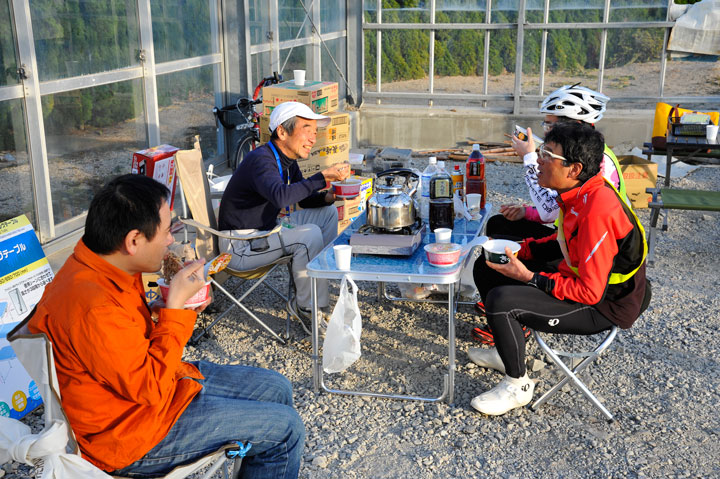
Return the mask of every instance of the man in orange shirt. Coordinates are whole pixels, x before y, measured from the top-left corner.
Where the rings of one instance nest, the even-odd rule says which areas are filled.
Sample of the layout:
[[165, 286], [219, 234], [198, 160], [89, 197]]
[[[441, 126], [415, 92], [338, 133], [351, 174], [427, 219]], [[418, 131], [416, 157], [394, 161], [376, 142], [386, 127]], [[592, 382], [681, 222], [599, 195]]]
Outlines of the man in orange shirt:
[[274, 371], [244, 366], [223, 366], [203, 361], [190, 363], [182, 361], [183, 350], [192, 333], [198, 312], [182, 308], [187, 300], [204, 285], [203, 261], [195, 261], [178, 272], [171, 283], [166, 305], [158, 306], [156, 323], [145, 299], [140, 273], [157, 271], [171, 242], [168, 189], [156, 181], [140, 175], [124, 175], [113, 180], [96, 195], [89, 208], [84, 235], [52, 283], [48, 285], [28, 326], [32, 333], [45, 333], [54, 346], [54, 355], [63, 406], [84, 456], [101, 469], [119, 475], [156, 476], [210, 453], [235, 440], [253, 444], [241, 467], [242, 478], [297, 478], [304, 441], [304, 424], [292, 405], [292, 389], [289, 380]]

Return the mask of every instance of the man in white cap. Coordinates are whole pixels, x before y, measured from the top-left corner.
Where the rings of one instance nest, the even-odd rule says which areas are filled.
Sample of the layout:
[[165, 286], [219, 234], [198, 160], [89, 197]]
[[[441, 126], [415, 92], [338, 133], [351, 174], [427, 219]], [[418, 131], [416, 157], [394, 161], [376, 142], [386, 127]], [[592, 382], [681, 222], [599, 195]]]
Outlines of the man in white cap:
[[[303, 321], [303, 326], [309, 334], [311, 299], [310, 279], [307, 274], [307, 263], [336, 237], [338, 220], [333, 191], [321, 192], [328, 181], [342, 181], [350, 175], [350, 166], [346, 163], [331, 166], [304, 179], [297, 164], [297, 159], [306, 159], [316, 141], [317, 128], [330, 124], [330, 118], [313, 112], [307, 105], [295, 102], [287, 102], [279, 105], [272, 111], [269, 125], [271, 141], [253, 151], [238, 165], [222, 197], [219, 213], [219, 228], [225, 232], [241, 230], [240, 234], [247, 234], [248, 230], [267, 231], [275, 227], [280, 209], [298, 203], [303, 209], [294, 212], [286, 219], [280, 232], [286, 251], [293, 254], [292, 270], [297, 291], [296, 300], [296, 311]], [[249, 270], [270, 263], [283, 255], [279, 235], [250, 241], [220, 239], [220, 249], [234, 254], [229, 267], [240, 270]], [[328, 290], [326, 281], [318, 280], [318, 306], [322, 311], [328, 308]]]

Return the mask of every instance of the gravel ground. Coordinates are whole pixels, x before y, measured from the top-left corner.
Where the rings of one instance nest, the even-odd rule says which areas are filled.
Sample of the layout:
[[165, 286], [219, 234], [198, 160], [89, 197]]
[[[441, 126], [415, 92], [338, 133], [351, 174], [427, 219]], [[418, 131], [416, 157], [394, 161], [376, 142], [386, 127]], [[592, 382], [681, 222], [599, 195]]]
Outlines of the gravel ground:
[[[715, 252], [720, 240], [718, 213], [673, 211], [668, 232], [660, 233], [655, 266], [647, 270], [654, 292], [650, 307], [630, 330], [621, 332], [609, 351], [582, 376], [617, 419], [611, 424], [575, 390], [564, 390], [535, 412], [523, 407], [498, 418], [481, 415], [469, 407], [471, 398], [498, 383], [500, 374], [473, 366], [466, 354], [467, 348], [474, 346], [468, 331], [478, 323], [470, 307], [462, 305], [457, 314], [457, 368], [454, 405], [398, 401], [313, 393], [310, 342], [293, 323], [293, 341], [287, 346], [276, 345], [238, 313], [216, 325], [213, 336], [186, 350], [186, 357], [232, 364], [248, 364], [277, 369], [294, 383], [296, 407], [306, 423], [307, 436], [300, 478], [434, 478], [438, 477], [549, 478], [611, 477], [616, 478], [691, 478], [720, 476], [720, 421], [717, 416], [720, 339], [720, 260]], [[345, 373], [329, 377], [330, 385], [438, 396], [442, 386], [441, 373], [447, 367], [446, 350], [447, 326], [445, 309], [438, 305], [377, 302], [373, 283], [360, 283], [363, 318], [363, 357]], [[525, 198], [520, 164], [494, 163], [488, 165], [489, 200], [496, 205]], [[532, 340], [527, 351], [531, 377], [537, 380], [536, 397], [554, 383], [556, 375]], [[672, 184], [680, 187], [720, 190], [720, 170], [704, 166]], [[270, 294], [255, 292], [250, 303], [278, 329], [281, 322], [274, 318], [281, 307]], [[28, 466], [6, 463], [0, 473], [10, 479], [31, 477]], [[25, 420], [36, 428], [41, 427], [41, 411], [36, 411]], [[649, 224], [649, 210], [637, 211], [645, 227]]]

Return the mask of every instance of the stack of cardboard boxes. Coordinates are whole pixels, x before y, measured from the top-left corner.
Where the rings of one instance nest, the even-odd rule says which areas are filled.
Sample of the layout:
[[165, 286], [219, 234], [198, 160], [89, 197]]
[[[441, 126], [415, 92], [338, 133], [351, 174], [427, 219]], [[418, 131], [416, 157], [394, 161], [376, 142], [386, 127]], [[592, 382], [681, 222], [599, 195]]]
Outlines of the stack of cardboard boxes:
[[[298, 86], [292, 81], [263, 87], [263, 114], [260, 118], [260, 135], [261, 144], [270, 141], [269, 118], [272, 110], [281, 103], [289, 101], [296, 101], [306, 104], [316, 113], [331, 117], [331, 122], [327, 127], [318, 128], [317, 139], [313, 149], [307, 159], [299, 159], [298, 164], [304, 177], [308, 177], [335, 164], [349, 161], [350, 143], [350, 117], [348, 113], [337, 110], [339, 104], [338, 93], [338, 84], [334, 82], [306, 82], [304, 86]], [[339, 200], [336, 203], [339, 218], [338, 231], [340, 232], [364, 211], [366, 202], [372, 191], [372, 178], [361, 178], [364, 180], [362, 193], [356, 198]], [[291, 212], [295, 207], [285, 209], [285, 213]]]

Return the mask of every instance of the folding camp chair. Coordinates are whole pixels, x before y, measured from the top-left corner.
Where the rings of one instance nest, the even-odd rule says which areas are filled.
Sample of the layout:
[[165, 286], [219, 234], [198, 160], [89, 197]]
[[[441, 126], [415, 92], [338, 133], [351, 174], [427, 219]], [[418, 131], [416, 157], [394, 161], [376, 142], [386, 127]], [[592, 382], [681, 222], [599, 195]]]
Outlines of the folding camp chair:
[[[546, 402], [553, 395], [569, 382], [581, 391], [583, 395], [602, 411], [609, 422], [613, 422], [613, 416], [578, 377], [579, 373], [583, 371], [607, 349], [616, 337], [618, 330], [617, 325], [602, 333], [602, 339], [594, 346], [586, 350], [566, 351], [550, 347], [537, 331], [533, 330], [533, 334], [537, 343], [550, 359], [561, 371], [565, 376], [533, 403], [530, 407], [533, 411]], [[558, 335], [572, 343], [580, 337], [570, 335]], [[570, 365], [566, 364], [562, 358], [567, 358]]]
[[[28, 373], [34, 380], [43, 399], [45, 431], [58, 423], [63, 424], [67, 431], [67, 444], [65, 448], [65, 453], [81, 456], [78, 444], [67, 417], [62, 407], [60, 394], [53, 354], [53, 346], [45, 334], [32, 334], [26, 326], [32, 314], [8, 334], [7, 338], [20, 361]], [[222, 466], [224, 478], [237, 477], [241, 462], [241, 456], [235, 453], [241, 448], [237, 443], [230, 443], [190, 464], [177, 467], [164, 476], [157, 479], [179, 479], [187, 477], [205, 468], [209, 467], [200, 479], [210, 479]], [[236, 458], [233, 468], [233, 475], [229, 477], [228, 460], [231, 456]]]
[[[243, 280], [256, 282], [238, 299], [214, 278], [210, 279], [213, 285], [234, 303], [229, 309], [218, 315], [210, 325], [191, 340], [196, 341], [204, 335], [236, 306], [244, 312], [283, 345], [290, 336], [290, 318], [295, 316], [291, 301], [294, 284], [291, 268], [292, 254], [287, 253], [280, 237], [283, 254], [280, 258], [264, 266], [250, 270], [240, 271], [228, 267], [223, 272]], [[188, 205], [194, 219], [180, 218], [183, 223], [196, 229], [195, 249], [198, 256], [210, 260], [218, 254], [218, 238], [245, 240], [267, 237], [279, 233], [279, 226], [268, 232], [243, 235], [223, 233], [217, 230], [217, 219], [211, 203], [211, 194], [198, 143], [195, 149], [179, 151], [176, 155], [176, 166], [180, 178], [183, 194], [183, 206]], [[284, 338], [274, 331], [242, 302], [260, 285], [266, 286], [283, 301], [286, 311]], [[283, 294], [266, 281], [271, 273], [281, 266], [286, 266], [288, 271], [288, 283], [287, 294]], [[187, 211], [183, 215], [187, 217]]]
[[654, 251], [656, 244], [657, 224], [661, 209], [663, 212], [663, 222], [661, 228], [662, 231], [667, 231], [668, 227], [668, 217], [667, 210], [674, 209], [682, 210], [711, 211], [716, 212], [720, 211], [720, 191], [691, 190], [672, 188], [647, 188], [646, 192], [652, 194], [652, 199], [648, 205], [651, 210], [648, 244], [649, 251], [647, 261], [649, 266], [654, 266]]

